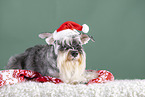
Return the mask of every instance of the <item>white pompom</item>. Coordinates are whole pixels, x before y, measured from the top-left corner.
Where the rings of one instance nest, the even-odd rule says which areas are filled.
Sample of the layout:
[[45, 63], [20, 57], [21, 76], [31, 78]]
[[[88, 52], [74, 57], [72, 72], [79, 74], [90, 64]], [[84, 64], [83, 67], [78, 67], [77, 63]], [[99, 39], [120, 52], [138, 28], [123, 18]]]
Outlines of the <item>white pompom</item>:
[[83, 24], [82, 27], [83, 27], [82, 30], [84, 33], [88, 33], [89, 29], [89, 26], [85, 24]]

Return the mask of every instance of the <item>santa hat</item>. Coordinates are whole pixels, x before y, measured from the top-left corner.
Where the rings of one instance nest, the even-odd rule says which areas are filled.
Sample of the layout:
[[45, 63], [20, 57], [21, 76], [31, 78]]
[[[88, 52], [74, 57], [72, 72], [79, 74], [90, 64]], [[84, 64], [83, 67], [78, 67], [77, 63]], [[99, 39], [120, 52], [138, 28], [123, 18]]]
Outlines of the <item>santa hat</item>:
[[54, 40], [59, 40], [65, 37], [69, 37], [74, 35], [78, 35], [81, 34], [77, 31], [81, 31], [85, 33], [88, 33], [89, 29], [89, 27], [85, 24], [81, 25], [76, 23], [72, 21], [66, 21], [68, 22], [64, 22], [58, 29], [54, 31], [53, 36]]

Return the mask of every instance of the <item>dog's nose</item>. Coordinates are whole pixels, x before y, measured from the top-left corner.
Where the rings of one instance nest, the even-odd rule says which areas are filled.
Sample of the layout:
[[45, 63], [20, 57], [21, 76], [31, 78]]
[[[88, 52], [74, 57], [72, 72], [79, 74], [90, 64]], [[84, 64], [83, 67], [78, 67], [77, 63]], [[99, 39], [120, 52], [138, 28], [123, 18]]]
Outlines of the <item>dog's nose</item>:
[[78, 55], [78, 52], [76, 51], [72, 51], [71, 54], [74, 58], [75, 57]]

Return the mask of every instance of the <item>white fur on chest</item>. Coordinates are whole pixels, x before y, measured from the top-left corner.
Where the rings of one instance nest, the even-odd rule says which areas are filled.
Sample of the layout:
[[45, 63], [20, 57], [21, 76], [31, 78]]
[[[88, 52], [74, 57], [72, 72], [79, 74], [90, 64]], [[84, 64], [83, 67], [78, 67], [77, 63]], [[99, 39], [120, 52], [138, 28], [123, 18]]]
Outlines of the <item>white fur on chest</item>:
[[79, 83], [84, 81], [85, 80], [84, 76], [85, 70], [85, 66], [81, 64], [78, 63], [80, 62], [66, 62], [66, 64], [61, 66], [60, 77], [65, 83]]
[[67, 61], [63, 59], [66, 59], [65, 56], [61, 55], [60, 58], [58, 55], [58, 60], [59, 60], [57, 64], [59, 69], [59, 78], [65, 83], [75, 84], [80, 83], [85, 83], [94, 78], [97, 78], [98, 74], [97, 76], [97, 73], [91, 72], [87, 72], [85, 71], [86, 65], [86, 61], [84, 56], [80, 56], [79, 60], [75, 61], [77, 60], [71, 61]]

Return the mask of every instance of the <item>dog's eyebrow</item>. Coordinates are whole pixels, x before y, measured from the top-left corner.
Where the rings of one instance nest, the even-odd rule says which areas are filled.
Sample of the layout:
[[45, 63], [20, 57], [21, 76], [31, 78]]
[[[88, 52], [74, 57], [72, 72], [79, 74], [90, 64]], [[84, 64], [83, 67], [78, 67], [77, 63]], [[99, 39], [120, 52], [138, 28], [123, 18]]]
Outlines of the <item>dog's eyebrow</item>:
[[76, 46], [81, 45], [80, 41], [74, 40], [73, 39], [72, 46]]

